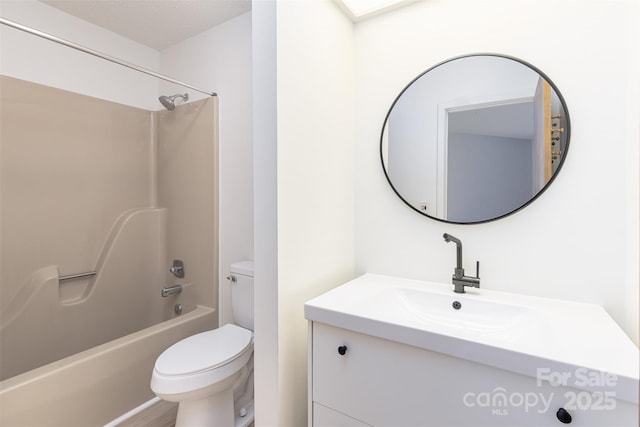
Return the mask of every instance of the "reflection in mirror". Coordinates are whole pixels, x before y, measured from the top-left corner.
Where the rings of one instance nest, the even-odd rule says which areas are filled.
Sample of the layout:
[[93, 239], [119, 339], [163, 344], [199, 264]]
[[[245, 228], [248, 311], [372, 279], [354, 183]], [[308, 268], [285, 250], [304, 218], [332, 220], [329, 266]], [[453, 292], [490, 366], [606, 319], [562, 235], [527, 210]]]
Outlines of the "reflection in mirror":
[[404, 202], [417, 211], [432, 218], [453, 223], [479, 223], [501, 218], [526, 206], [547, 188], [557, 173], [565, 158], [569, 141], [569, 117], [563, 98], [550, 80], [533, 66], [512, 58], [493, 54], [462, 56], [442, 63], [428, 70], [408, 85], [395, 100], [386, 118], [381, 137], [381, 155], [384, 171], [393, 189]]

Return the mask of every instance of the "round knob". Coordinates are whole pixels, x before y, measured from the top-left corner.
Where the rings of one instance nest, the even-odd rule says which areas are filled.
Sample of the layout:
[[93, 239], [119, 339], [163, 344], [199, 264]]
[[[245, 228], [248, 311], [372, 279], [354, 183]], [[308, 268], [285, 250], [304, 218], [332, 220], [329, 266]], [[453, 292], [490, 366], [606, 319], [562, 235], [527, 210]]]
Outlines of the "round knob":
[[559, 421], [565, 424], [568, 424], [572, 422], [572, 418], [570, 414], [563, 408], [559, 408], [556, 414], [556, 415]]
[[347, 351], [347, 346], [343, 345], [338, 347], [338, 353], [341, 355], [345, 355]]

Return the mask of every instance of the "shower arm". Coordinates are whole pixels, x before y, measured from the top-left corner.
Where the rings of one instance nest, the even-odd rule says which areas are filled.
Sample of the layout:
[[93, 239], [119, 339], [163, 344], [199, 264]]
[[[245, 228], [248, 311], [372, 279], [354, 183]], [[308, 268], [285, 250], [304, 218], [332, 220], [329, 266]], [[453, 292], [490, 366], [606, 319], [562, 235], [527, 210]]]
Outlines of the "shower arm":
[[183, 82], [147, 69], [100, 52], [84, 46], [75, 43], [49, 34], [18, 23], [4, 18], [0, 17], [0, 24], [2, 24], [54, 42], [83, 52], [137, 71], [172, 83], [180, 85], [201, 93], [211, 96], [217, 96], [216, 92], [209, 92], [190, 85]]

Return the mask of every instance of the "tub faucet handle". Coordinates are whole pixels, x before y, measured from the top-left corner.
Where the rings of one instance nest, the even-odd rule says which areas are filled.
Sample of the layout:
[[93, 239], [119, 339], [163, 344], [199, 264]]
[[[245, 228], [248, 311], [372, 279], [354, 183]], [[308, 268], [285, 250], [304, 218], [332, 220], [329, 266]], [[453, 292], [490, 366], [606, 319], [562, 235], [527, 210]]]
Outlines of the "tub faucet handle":
[[169, 270], [175, 277], [180, 278], [185, 278], [184, 265], [183, 261], [179, 260], [173, 260], [173, 263]]

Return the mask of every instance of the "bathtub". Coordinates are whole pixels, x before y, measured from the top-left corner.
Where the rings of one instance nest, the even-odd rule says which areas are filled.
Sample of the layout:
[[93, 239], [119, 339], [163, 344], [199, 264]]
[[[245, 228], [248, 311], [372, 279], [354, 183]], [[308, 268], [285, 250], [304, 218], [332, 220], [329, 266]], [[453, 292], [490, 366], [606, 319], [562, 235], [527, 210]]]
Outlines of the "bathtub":
[[4, 427], [19, 426], [101, 426], [154, 397], [149, 385], [152, 369], [158, 355], [166, 348], [184, 337], [210, 329], [216, 325], [217, 317], [214, 308], [196, 306], [194, 310], [153, 326], [0, 382], [0, 425]]

